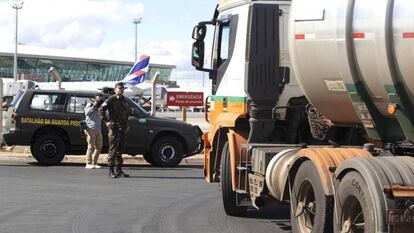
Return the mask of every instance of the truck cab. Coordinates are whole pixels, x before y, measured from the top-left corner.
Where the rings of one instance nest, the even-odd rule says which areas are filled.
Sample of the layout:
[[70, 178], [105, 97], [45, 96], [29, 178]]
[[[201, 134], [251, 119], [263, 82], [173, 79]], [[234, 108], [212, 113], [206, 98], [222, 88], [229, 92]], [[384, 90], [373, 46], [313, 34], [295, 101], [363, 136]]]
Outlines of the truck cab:
[[[198, 23], [193, 30], [193, 35], [192, 64], [198, 70], [209, 73], [212, 84], [212, 94], [210, 98], [208, 118], [211, 125], [210, 132], [205, 134], [205, 154], [213, 167], [205, 166], [206, 179], [211, 182], [218, 181], [218, 167], [224, 141], [227, 141], [227, 135], [231, 130], [237, 137], [238, 145], [247, 142], [252, 116], [271, 119], [265, 123], [268, 131], [262, 135], [269, 141], [276, 141], [282, 143], [297, 143], [309, 136], [305, 114], [306, 98], [298, 85], [292, 71], [289, 59], [287, 35], [290, 1], [219, 1], [212, 20]], [[205, 39], [208, 34], [214, 34], [211, 48], [205, 48]], [[211, 59], [210, 66], [206, 68], [206, 53], [211, 49]], [[260, 29], [256, 25], [261, 25]]]

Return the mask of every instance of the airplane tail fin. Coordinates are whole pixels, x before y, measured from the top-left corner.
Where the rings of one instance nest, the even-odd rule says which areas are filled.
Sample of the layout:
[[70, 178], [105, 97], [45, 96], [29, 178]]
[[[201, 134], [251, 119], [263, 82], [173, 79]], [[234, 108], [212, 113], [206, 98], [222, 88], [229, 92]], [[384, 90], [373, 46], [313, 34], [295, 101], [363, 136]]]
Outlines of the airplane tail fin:
[[142, 55], [137, 61], [131, 69], [128, 74], [128, 75], [121, 81], [128, 86], [134, 86], [145, 81], [146, 76], [148, 72], [150, 58], [151, 57], [146, 55]]

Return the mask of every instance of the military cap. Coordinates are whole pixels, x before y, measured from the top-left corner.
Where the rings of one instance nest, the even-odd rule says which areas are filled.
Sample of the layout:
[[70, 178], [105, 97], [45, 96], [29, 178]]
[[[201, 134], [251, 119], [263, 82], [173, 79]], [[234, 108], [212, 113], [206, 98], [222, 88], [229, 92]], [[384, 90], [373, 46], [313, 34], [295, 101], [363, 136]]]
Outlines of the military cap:
[[115, 88], [119, 87], [120, 88], [124, 89], [125, 88], [123, 83], [121, 82], [119, 82], [115, 84]]

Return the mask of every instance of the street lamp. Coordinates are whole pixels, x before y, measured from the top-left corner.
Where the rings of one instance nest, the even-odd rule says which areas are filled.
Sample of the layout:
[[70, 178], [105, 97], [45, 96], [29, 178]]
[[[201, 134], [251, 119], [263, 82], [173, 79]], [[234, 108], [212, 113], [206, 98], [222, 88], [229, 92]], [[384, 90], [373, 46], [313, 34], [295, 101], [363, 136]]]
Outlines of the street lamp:
[[141, 17], [137, 17], [139, 18], [135, 18], [133, 21], [133, 22], [135, 25], [135, 61], [139, 60], [138, 59], [138, 49], [137, 42], [138, 44], [137, 38], [138, 34], [137, 33], [138, 24], [140, 24], [141, 23], [143, 18]]
[[15, 81], [17, 81], [17, 56], [18, 38], [18, 10], [21, 9], [22, 9], [24, 1], [22, 0], [18, 0], [13, 3], [12, 8], [16, 10], [15, 17], [15, 44], [14, 61], [13, 76]]

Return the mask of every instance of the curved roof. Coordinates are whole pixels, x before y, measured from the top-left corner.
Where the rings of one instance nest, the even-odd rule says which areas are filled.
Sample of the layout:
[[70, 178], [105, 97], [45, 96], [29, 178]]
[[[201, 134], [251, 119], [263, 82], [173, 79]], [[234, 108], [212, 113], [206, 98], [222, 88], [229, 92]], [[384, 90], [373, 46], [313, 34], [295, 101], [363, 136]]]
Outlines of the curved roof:
[[[90, 62], [110, 64], [133, 65], [134, 61], [123, 58], [112, 57], [108, 55], [97, 54], [93, 54], [90, 52], [78, 52], [67, 50], [61, 49], [57, 49], [38, 47], [33, 46], [19, 45], [18, 50], [18, 56], [28, 58], [40, 58], [61, 60], [72, 61], [77, 61]], [[0, 45], [0, 56], [14, 56], [14, 45]], [[150, 66], [154, 67], [175, 69], [177, 67], [175, 65], [161, 64], [154, 63], [150, 63]]]
[[[91, 54], [91, 52], [78, 52], [71, 50], [54, 49], [28, 46], [19, 46], [18, 55], [18, 75], [24, 75], [24, 78], [40, 82], [47, 82], [54, 79], [49, 72], [49, 67], [53, 66], [57, 68], [62, 77], [65, 82], [82, 81], [119, 81], [123, 79], [135, 62], [129, 60], [97, 54]], [[13, 66], [14, 46], [10, 45], [0, 45], [0, 75], [6, 78], [13, 78]], [[150, 63], [147, 76], [149, 80], [158, 70], [162, 73], [160, 79], [166, 82], [170, 79], [172, 70], [177, 67], [173, 65]]]

